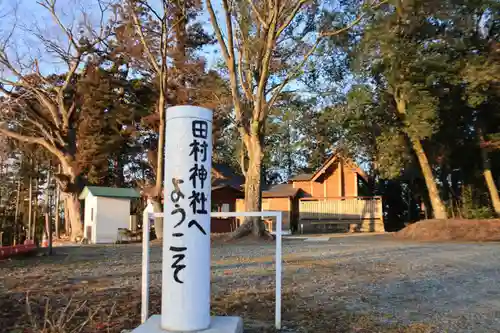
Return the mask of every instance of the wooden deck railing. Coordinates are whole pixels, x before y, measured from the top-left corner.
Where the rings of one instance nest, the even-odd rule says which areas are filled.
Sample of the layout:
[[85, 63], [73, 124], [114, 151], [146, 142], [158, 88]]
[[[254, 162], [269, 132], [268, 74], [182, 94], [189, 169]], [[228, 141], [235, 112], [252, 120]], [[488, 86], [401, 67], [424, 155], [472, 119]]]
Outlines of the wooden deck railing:
[[333, 197], [331, 198], [304, 198], [300, 200], [300, 205], [299, 209], [300, 215], [300, 220], [319, 221], [327, 221], [344, 220], [348, 221], [357, 220], [382, 220], [383, 216], [382, 207], [382, 197]]

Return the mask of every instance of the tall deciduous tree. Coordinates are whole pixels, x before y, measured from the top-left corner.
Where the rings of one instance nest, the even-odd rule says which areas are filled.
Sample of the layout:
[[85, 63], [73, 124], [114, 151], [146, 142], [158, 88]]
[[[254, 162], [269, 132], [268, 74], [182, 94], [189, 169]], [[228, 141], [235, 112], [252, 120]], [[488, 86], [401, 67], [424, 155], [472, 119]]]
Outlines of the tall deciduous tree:
[[267, 183], [278, 183], [287, 180], [305, 167], [307, 163], [305, 159], [303, 148], [303, 141], [309, 141], [304, 136], [304, 131], [305, 127], [303, 121], [307, 112], [307, 108], [311, 105], [291, 95], [276, 104], [270, 112], [266, 128], [269, 134], [265, 139], [265, 153], [264, 162], [266, 171], [266, 177]]
[[[84, 75], [90, 68], [91, 56], [102, 47], [110, 33], [109, 27], [104, 23], [109, 13], [103, 2], [97, 1], [100, 9], [98, 21], [102, 24], [97, 27], [92, 25], [88, 15], [82, 16], [80, 22], [64, 23], [56, 0], [42, 0], [37, 3], [49, 13], [54, 24], [62, 34], [57, 38], [51, 38], [44, 31], [32, 30], [33, 36], [40, 42], [40, 46], [46, 54], [58, 59], [67, 68], [63, 74], [49, 76], [43, 75], [39, 59], [33, 56], [26, 59], [19, 58], [22, 52], [21, 46], [13, 38], [14, 34], [8, 34], [2, 42], [0, 49], [0, 64], [3, 70], [0, 79], [3, 94], [0, 133], [21, 142], [35, 144], [46, 150], [56, 158], [62, 167], [62, 173], [56, 176], [64, 196], [70, 219], [73, 240], [82, 236], [82, 224], [80, 214], [80, 203], [78, 199], [78, 179], [80, 172], [76, 165], [78, 120], [81, 115], [80, 102], [76, 97], [74, 84], [80, 75]], [[61, 38], [64, 43], [58, 43]], [[14, 24], [12, 31], [16, 30]]]
[[[446, 56], [439, 52], [439, 25], [422, 17], [430, 13], [439, 13], [439, 4], [428, 1], [408, 1], [398, 0], [385, 12], [380, 12], [379, 19], [366, 29], [364, 33], [364, 40], [366, 48], [361, 51], [367, 65], [383, 90], [383, 94], [389, 99], [388, 108], [396, 118], [399, 125], [397, 131], [406, 138], [416, 157], [427, 187], [435, 218], [442, 219], [447, 218], [447, 212], [439, 191], [428, 156], [424, 149], [423, 140], [427, 139], [437, 130], [437, 98], [431, 94], [431, 86], [440, 80], [438, 74], [434, 77], [426, 77], [424, 69], [433, 68], [438, 56], [442, 62]], [[389, 138], [396, 138], [398, 133], [393, 131]]]
[[[150, 151], [149, 160], [155, 171], [155, 186], [146, 190], [152, 200], [155, 212], [161, 212], [162, 208], [161, 204], [163, 184], [166, 110], [168, 105], [195, 103], [197, 93], [192, 87], [201, 88], [204, 71], [204, 62], [196, 57], [194, 52], [202, 46], [210, 42], [210, 37], [204, 32], [201, 23], [195, 21], [200, 12], [201, 2], [197, 0], [163, 0], [156, 2], [140, 0], [124, 0], [118, 8], [123, 22], [116, 30], [118, 38], [118, 46], [117, 51], [132, 62], [132, 68], [153, 83], [156, 89], [156, 100], [155, 111], [149, 119], [157, 138], [154, 149]], [[158, 217], [155, 221], [155, 229], [157, 237], [161, 238], [163, 234], [163, 219]]]
[[[206, 0], [207, 8], [228, 72], [237, 127], [245, 149], [246, 160], [242, 167], [246, 179], [245, 186], [245, 205], [247, 211], [261, 211], [262, 171], [263, 166], [265, 129], [267, 118], [272, 107], [279, 98], [286, 85], [304, 71], [306, 62], [325, 38], [339, 35], [358, 23], [362, 20], [363, 15], [358, 16], [339, 29], [324, 31], [317, 31], [319, 5], [314, 1], [296, 0], [292, 1], [270, 0], [253, 0], [239, 1], [221, 0], [223, 12], [218, 16], [215, 12], [212, 0]], [[248, 218], [242, 226], [236, 230], [233, 236], [238, 237], [251, 233], [257, 236], [266, 235], [265, 228], [261, 220], [257, 218]], [[369, 7], [378, 7], [380, 2], [369, 2]]]
[[[160, 8], [155, 8], [146, 1], [127, 0], [117, 8], [121, 9], [122, 25], [117, 28], [118, 41], [124, 46], [123, 52], [130, 54], [129, 59], [137, 61], [137, 58], [146, 60], [138, 64], [143, 73], [147, 72], [155, 84], [157, 95], [155, 115], [158, 122], [158, 137], [156, 154], [151, 154], [150, 163], [154, 166], [155, 178], [155, 183], [150, 196], [154, 204], [154, 212], [162, 212], [161, 199], [163, 180], [165, 133], [165, 123], [168, 92], [167, 72], [168, 60], [167, 54], [169, 45], [170, 19], [168, 8], [170, 3], [165, 0], [160, 1]], [[155, 227], [157, 236], [162, 237], [163, 232], [161, 220], [156, 218]]]
[[[466, 61], [462, 68], [461, 75], [466, 84], [466, 94], [468, 103], [473, 109], [473, 116], [480, 150], [483, 169], [483, 176], [489, 192], [493, 208], [497, 216], [500, 216], [500, 198], [492, 171], [490, 156], [492, 151], [498, 144], [498, 131], [498, 111], [494, 110], [498, 107], [498, 100], [500, 96], [500, 46], [499, 42], [500, 34], [500, 2], [489, 0], [480, 0], [482, 1], [466, 2], [456, 9], [454, 20], [456, 29], [462, 32], [462, 42], [469, 46], [463, 50], [463, 57]], [[468, 20], [459, 20], [459, 17], [466, 15], [473, 16]]]

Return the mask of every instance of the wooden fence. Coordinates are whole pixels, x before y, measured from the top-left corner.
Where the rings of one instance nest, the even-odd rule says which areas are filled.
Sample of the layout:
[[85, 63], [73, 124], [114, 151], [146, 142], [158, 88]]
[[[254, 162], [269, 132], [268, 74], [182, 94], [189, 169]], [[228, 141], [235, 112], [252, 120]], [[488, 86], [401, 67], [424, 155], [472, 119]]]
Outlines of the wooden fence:
[[304, 198], [300, 200], [299, 209], [299, 213], [300, 223], [321, 224], [354, 224], [354, 227], [346, 227], [349, 229], [353, 228], [362, 231], [383, 231], [383, 222], [382, 197], [334, 197], [332, 198]]

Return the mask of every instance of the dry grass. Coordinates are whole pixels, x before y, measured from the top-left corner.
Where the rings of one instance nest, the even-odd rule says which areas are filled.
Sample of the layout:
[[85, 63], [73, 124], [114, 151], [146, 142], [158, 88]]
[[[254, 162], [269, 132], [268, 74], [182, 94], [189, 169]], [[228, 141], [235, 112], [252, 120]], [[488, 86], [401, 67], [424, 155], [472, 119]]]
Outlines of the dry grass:
[[[117, 286], [116, 278], [103, 276], [98, 278], [82, 277], [77, 280], [70, 278], [72, 269], [67, 266], [76, 263], [81, 267], [98, 265], [97, 258], [90, 257], [83, 251], [64, 259], [55, 257], [35, 258], [11, 264], [36, 267], [40, 265], [39, 269], [46, 265], [42, 275], [22, 275], [3, 280], [8, 291], [0, 295], [0, 332], [21, 333], [88, 333], [93, 332], [118, 333], [138, 326], [140, 315], [140, 280], [134, 285], [125, 285]], [[357, 313], [349, 309], [341, 298], [334, 297], [326, 291], [321, 297], [315, 296], [304, 290], [302, 282], [294, 281], [291, 275], [284, 281], [283, 300], [283, 332], [292, 333], [318, 332], [324, 333], [432, 333], [432, 327], [422, 324], [398, 325], [380, 322], [380, 316]], [[211, 308], [213, 315], [232, 315], [241, 316], [244, 320], [246, 333], [266, 333], [277, 332], [274, 328], [274, 287], [263, 284], [255, 283], [240, 275], [232, 274], [224, 278], [224, 284], [218, 286], [218, 291], [213, 293]], [[302, 262], [289, 262], [289, 269], [305, 267], [319, 273], [331, 272], [334, 264], [327, 265], [321, 261], [310, 260]], [[151, 287], [150, 308], [151, 314], [160, 313], [161, 301], [159, 285]], [[116, 249], [127, 249], [121, 246]], [[234, 287], [226, 287], [234, 283]]]
[[[35, 296], [33, 297], [26, 295], [25, 302], [18, 305], [24, 305], [25, 310], [23, 313], [19, 307], [12, 307], [9, 312], [11, 318], [3, 318], [12, 320], [17, 322], [6, 329], [10, 333], [73, 333], [94, 332], [98, 331], [105, 332], [117, 332], [121, 329], [115, 325], [115, 329], [113, 329], [113, 318], [116, 314], [116, 302], [109, 308], [105, 308], [99, 305], [91, 304], [86, 300], [82, 301], [74, 301], [73, 298], [67, 299], [63, 296], [62, 298], [51, 298]], [[1, 326], [0, 331], [6, 328], [6, 326]], [[16, 318], [13, 316], [20, 316]]]
[[[116, 333], [126, 329], [130, 329], [138, 325], [139, 311], [134, 311], [130, 308], [124, 308], [119, 303], [114, 303], [108, 311], [99, 305], [91, 305], [86, 301], [75, 302], [71, 299], [54, 305], [48, 300], [44, 303], [26, 299], [26, 314], [22, 317], [28, 317], [28, 321], [18, 320], [19, 325], [10, 333], [78, 333], [97, 332]], [[384, 324], [374, 317], [367, 315], [357, 315], [345, 309], [339, 304], [317, 304], [311, 307], [311, 299], [305, 299], [290, 291], [286, 291], [283, 295], [283, 310], [291, 320], [284, 321], [283, 331], [297, 333], [313, 332], [328, 333], [431, 333], [433, 328], [425, 324], [413, 324], [406, 326]], [[215, 296], [212, 301], [212, 315], [237, 315], [243, 317], [245, 322], [245, 333], [273, 333], [277, 332], [273, 326], [274, 312], [274, 292], [251, 289], [240, 289], [228, 294]], [[152, 313], [158, 313], [160, 308], [160, 296], [153, 292], [152, 297]]]
[[395, 234], [395, 238], [423, 241], [476, 241], [480, 242], [493, 241], [500, 241], [500, 220], [425, 220], [410, 225]]
[[[488, 306], [484, 296], [497, 288], [494, 282], [497, 275], [495, 270], [500, 264], [487, 244], [410, 244], [391, 241], [391, 235], [384, 240], [348, 238], [337, 241], [317, 243], [288, 241], [284, 243], [283, 310], [283, 333], [415, 333], [454, 332], [484, 332], [495, 326], [466, 317], [462, 323], [457, 320], [457, 310], [452, 303], [457, 297], [467, 295], [477, 308]], [[115, 246], [87, 246], [57, 249], [55, 256], [30, 258], [0, 262], [0, 332], [87, 333], [93, 332], [118, 333], [138, 326], [140, 317], [140, 246], [132, 244]], [[273, 274], [274, 244], [246, 245], [260, 240], [243, 240], [236, 244], [229, 244], [213, 239], [212, 314], [241, 316], [245, 324], [245, 333], [274, 333], [274, 291]], [[151, 257], [151, 314], [160, 313], [161, 247], [153, 242]], [[474, 316], [490, 313], [483, 309], [473, 312]], [[445, 314], [442, 309], [455, 309], [453, 316]], [[484, 268], [468, 265], [484, 261]], [[476, 271], [477, 277], [469, 275]]]
[[[80, 333], [87, 329], [94, 320], [106, 310], [99, 307], [92, 308], [88, 306], [86, 301], [74, 303], [71, 298], [63, 308], [59, 303], [54, 306], [50, 304], [50, 299], [47, 299], [44, 308], [43, 317], [40, 316], [40, 305], [36, 302], [32, 304], [27, 295], [26, 300], [26, 313], [29, 318], [30, 328], [24, 328], [24, 332], [57, 333]], [[107, 323], [109, 323], [116, 304], [111, 307], [110, 312], [105, 321]], [[102, 329], [110, 325], [97, 325], [96, 329]], [[32, 305], [37, 306], [37, 313], [33, 311]]]
[[[381, 323], [379, 319], [369, 315], [352, 313], [339, 302], [333, 300], [326, 303], [312, 297], [305, 298], [295, 291], [289, 289], [284, 291], [282, 301], [283, 311], [289, 319], [283, 322], [285, 332], [303, 333], [307, 332], [338, 333], [432, 333], [432, 327], [425, 324], [415, 324], [404, 326]], [[240, 289], [229, 294], [219, 296], [213, 299], [212, 309], [216, 315], [230, 315], [236, 313], [245, 319], [246, 333], [260, 333], [277, 332], [272, 325], [274, 318], [274, 292], [251, 289]]]

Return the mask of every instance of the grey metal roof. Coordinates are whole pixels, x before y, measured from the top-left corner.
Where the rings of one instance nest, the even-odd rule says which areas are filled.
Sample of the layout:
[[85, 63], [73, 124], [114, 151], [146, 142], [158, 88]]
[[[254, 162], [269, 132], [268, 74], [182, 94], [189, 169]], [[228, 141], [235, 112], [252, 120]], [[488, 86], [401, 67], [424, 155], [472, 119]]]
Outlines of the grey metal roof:
[[301, 174], [299, 174], [289, 179], [292, 181], [308, 181], [312, 178], [313, 174], [305, 173]]
[[211, 168], [223, 177], [212, 177], [212, 188], [220, 188], [225, 186], [229, 186], [239, 190], [241, 190], [245, 182], [244, 176], [239, 175], [229, 166], [224, 164], [218, 163], [213, 163]]
[[84, 200], [90, 192], [93, 196], [100, 197], [124, 198], [139, 198], [140, 196], [139, 192], [132, 188], [114, 188], [110, 187], [92, 186], [86, 186], [83, 190], [79, 196], [79, 200]]
[[277, 185], [273, 185], [263, 191], [262, 196], [265, 198], [292, 197], [295, 197], [300, 189], [296, 188], [293, 188], [293, 184], [279, 184]]

